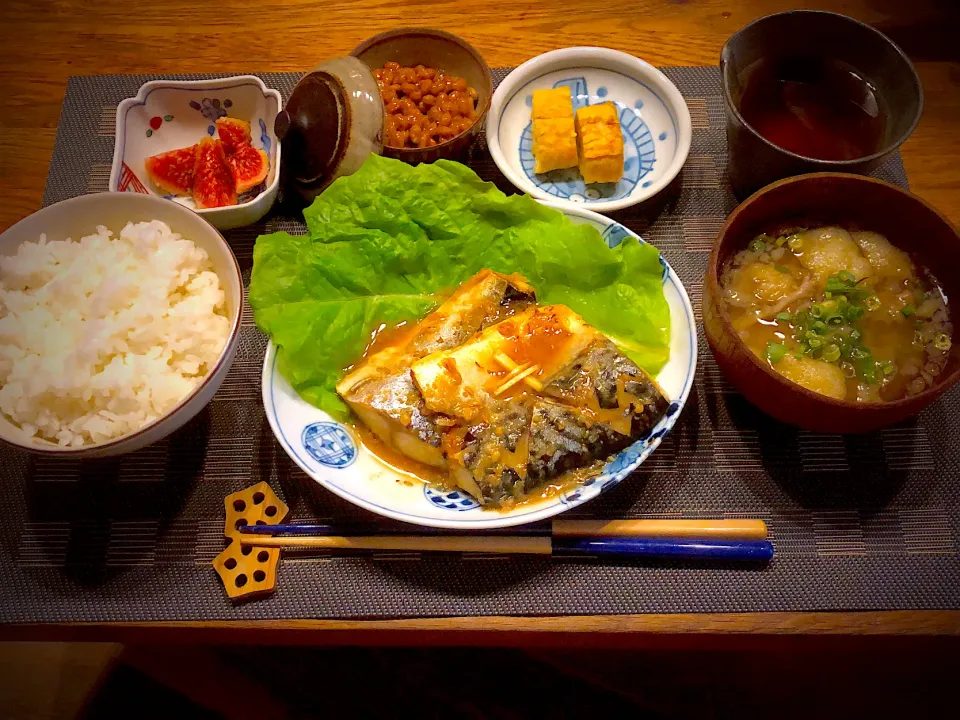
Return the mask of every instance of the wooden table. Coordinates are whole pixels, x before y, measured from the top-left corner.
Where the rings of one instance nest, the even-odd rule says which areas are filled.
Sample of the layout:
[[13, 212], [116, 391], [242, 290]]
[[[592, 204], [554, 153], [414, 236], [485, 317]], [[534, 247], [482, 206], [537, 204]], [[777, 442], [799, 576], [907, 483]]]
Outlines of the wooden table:
[[[0, 175], [4, 199], [0, 207], [0, 230], [39, 208], [68, 76], [82, 74], [291, 71], [304, 71], [328, 57], [344, 54], [373, 33], [401, 25], [429, 24], [457, 33], [473, 43], [491, 66], [512, 66], [546, 50], [575, 45], [602, 45], [633, 53], [656, 65], [716, 65], [725, 38], [756, 17], [798, 6], [794, 0], [645, 0], [601, 4], [594, 10], [580, 0], [504, 3], [493, 0], [464, 0], [406, 5], [382, 0], [247, 1], [141, 0], [4, 0], [0, 13]], [[748, 632], [762, 636], [911, 635], [960, 634], [960, 612], [897, 612], [855, 613], [780, 613], [537, 618], [436, 619], [358, 622], [321, 621], [19, 627], [0, 629], [0, 636], [85, 639], [218, 641], [239, 635], [244, 641], [531, 644], [645, 644], [685, 646], [708, 635], [741, 641]], [[942, 210], [955, 224], [960, 221], [960, 54], [957, 44], [960, 6], [952, 0], [822, 0], [817, 7], [842, 12], [874, 25], [898, 42], [918, 65], [926, 96], [923, 120], [902, 151], [912, 189]]]

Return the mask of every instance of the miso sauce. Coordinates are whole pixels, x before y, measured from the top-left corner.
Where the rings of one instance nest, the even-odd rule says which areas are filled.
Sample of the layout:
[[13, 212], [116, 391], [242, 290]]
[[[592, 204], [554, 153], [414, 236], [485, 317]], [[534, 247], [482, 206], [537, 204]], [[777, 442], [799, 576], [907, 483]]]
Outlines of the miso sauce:
[[851, 160], [868, 156], [878, 151], [883, 143], [886, 121], [886, 110], [874, 87], [851, 66], [833, 59], [792, 58], [764, 59], [758, 61], [748, 69], [739, 109], [746, 122], [768, 141], [784, 149], [806, 157], [824, 160]]

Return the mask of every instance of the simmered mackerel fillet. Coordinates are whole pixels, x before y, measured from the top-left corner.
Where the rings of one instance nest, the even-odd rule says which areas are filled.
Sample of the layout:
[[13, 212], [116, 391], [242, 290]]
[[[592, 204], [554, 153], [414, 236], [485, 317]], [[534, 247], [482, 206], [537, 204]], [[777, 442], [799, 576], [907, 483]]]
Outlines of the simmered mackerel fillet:
[[358, 417], [387, 445], [417, 461], [438, 467], [447, 465], [441, 449], [441, 423], [446, 421], [424, 411], [423, 399], [413, 383], [410, 368], [413, 362], [433, 352], [458, 346], [482, 329], [536, 302], [533, 290], [520, 276], [508, 276], [484, 270], [461, 285], [442, 305], [411, 328], [391, 345], [367, 357], [337, 384], [337, 391]]
[[618, 351], [613, 343], [565, 306], [530, 307], [503, 322], [493, 325], [458, 347], [433, 353], [414, 363], [411, 372], [426, 412], [443, 416], [442, 449], [452, 477], [460, 487], [492, 506], [510, 504], [550, 481], [562, 481], [564, 475], [582, 469], [590, 469], [648, 432], [664, 414], [669, 401], [646, 373]]

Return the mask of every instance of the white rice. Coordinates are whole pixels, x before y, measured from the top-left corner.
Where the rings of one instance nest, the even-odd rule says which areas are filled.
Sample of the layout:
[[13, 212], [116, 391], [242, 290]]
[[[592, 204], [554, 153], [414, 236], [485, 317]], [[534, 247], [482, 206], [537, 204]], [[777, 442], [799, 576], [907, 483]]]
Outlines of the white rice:
[[223, 291], [206, 251], [171, 231], [166, 223], [156, 221], [128, 224], [115, 239], [105, 226], [81, 240], [23, 242], [14, 256], [0, 257], [0, 410], [27, 433], [69, 447], [97, 444], [131, 433], [163, 416], [199, 385], [223, 352], [230, 330]]

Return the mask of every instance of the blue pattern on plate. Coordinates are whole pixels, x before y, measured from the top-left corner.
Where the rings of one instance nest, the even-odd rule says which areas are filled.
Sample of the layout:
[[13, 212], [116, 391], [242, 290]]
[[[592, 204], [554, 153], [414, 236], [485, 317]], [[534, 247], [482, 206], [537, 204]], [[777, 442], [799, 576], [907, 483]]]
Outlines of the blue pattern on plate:
[[269, 156], [271, 148], [271, 140], [267, 131], [265, 122], [262, 118], [258, 120], [261, 132], [261, 142], [262, 148]]
[[[612, 248], [618, 246], [625, 238], [635, 236], [632, 232], [619, 223], [613, 223], [605, 227], [601, 232], [601, 236], [608, 246]], [[668, 267], [664, 258], [660, 254], [659, 259], [662, 269], [661, 279], [664, 284], [667, 280], [669, 275]]]
[[570, 89], [574, 113], [577, 109], [590, 105], [590, 99], [586, 79], [583, 77], [576, 77], [557, 81], [552, 88], [567, 87]]
[[598, 97], [603, 98], [604, 98], [608, 95], [608, 91], [606, 87], [600, 86], [602, 87], [597, 88], [597, 89], [596, 93]]
[[338, 423], [325, 421], [312, 423], [304, 428], [301, 438], [302, 445], [313, 459], [325, 466], [340, 469], [344, 468], [353, 463], [357, 455], [356, 445], [344, 427]]
[[642, 109], [644, 107], [644, 103], [643, 100], [639, 99], [635, 101], [634, 106], [635, 109], [638, 110]]
[[424, 487], [424, 494], [428, 501], [437, 507], [448, 510], [460, 512], [474, 509], [480, 507], [480, 503], [470, 495], [458, 490], [444, 491], [425, 484]]
[[666, 131], [659, 133], [659, 140], [661, 141], [665, 141], [667, 137], [667, 133]]
[[622, 225], [618, 223], [614, 223], [609, 225], [602, 231], [601, 235], [608, 247], [612, 248], [618, 246], [625, 238], [634, 236], [631, 232]]
[[[616, 102], [618, 109], [624, 143], [624, 175], [618, 183], [586, 185], [575, 167], [538, 175], [534, 172], [535, 162], [532, 149], [533, 142], [532, 123], [528, 124], [522, 133], [519, 146], [520, 161], [526, 176], [542, 190], [555, 197], [581, 202], [618, 199], [628, 196], [645, 176], [652, 171], [657, 158], [652, 134], [644, 121], [632, 110]], [[585, 78], [578, 77], [556, 81], [554, 88], [564, 86], [570, 88], [575, 110], [589, 105], [591, 100]], [[598, 88], [597, 95], [603, 97], [600, 91], [607, 88]]]

